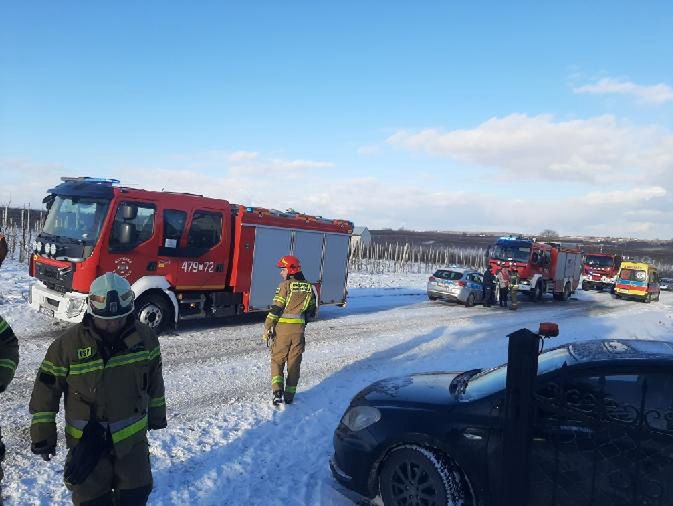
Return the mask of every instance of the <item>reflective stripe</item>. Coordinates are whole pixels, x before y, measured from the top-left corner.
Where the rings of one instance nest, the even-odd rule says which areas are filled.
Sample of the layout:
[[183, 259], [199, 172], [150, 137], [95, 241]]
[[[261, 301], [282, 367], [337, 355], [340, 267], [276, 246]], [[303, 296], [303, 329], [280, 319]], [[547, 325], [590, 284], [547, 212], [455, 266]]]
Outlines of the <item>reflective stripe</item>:
[[300, 324], [304, 324], [305, 322], [306, 321], [302, 318], [286, 318], [282, 317], [278, 319], [279, 323], [281, 323]]
[[151, 399], [149, 405], [152, 408], [161, 407], [166, 405], [165, 402], [165, 396], [161, 396], [163, 397], [153, 398]]
[[153, 349], [149, 351], [148, 356], [148, 360], [152, 360], [161, 356], [161, 351], [159, 346], [158, 346]]
[[271, 313], [270, 312], [267, 316], [267, 318], [273, 320], [273, 321], [277, 321], [279, 318], [280, 317]]
[[298, 386], [286, 386], [285, 389], [286, 392], [291, 393], [296, 393], [297, 387]]
[[44, 360], [40, 367], [41, 370], [54, 376], [66, 377], [69, 368], [58, 366], [47, 360]]
[[83, 435], [83, 431], [74, 427], [70, 425], [66, 424], [65, 429], [66, 434], [67, 434], [76, 439], [81, 439], [82, 435]]
[[281, 375], [279, 376], [273, 376], [272, 379], [272, 385], [275, 384], [283, 384], [283, 376]]
[[13, 361], [10, 359], [0, 359], [0, 367], [2, 367], [10, 369], [13, 371], [15, 371], [17, 364]]
[[55, 423], [56, 412], [37, 412], [32, 415], [31, 425], [42, 423]]
[[0, 316], [0, 333], [2, 333], [9, 328], [9, 324], [3, 319]]
[[273, 299], [274, 302], [277, 301], [281, 303], [281, 304], [285, 303], [287, 299], [281, 296], [276, 295]]
[[122, 355], [112, 356], [105, 365], [106, 368], [118, 367], [119, 366], [128, 365], [139, 362], [145, 361], [149, 359], [150, 352], [144, 350], [142, 351], [136, 352]]
[[105, 368], [111, 368], [134, 364], [140, 362], [152, 360], [161, 356], [159, 346], [151, 351], [144, 351], [111, 357], [105, 366], [102, 360], [97, 360], [71, 365], [70, 370], [70, 375], [79, 375], [93, 372], [101, 370]]
[[[112, 433], [112, 440], [115, 444], [128, 438], [146, 429], [148, 420], [146, 415], [141, 418], [141, 419], [130, 425], [118, 431]], [[111, 428], [116, 425], [115, 423], [110, 425]]]
[[103, 370], [104, 364], [102, 359], [96, 360], [80, 363], [71, 364], [69, 375], [80, 375], [99, 370]]

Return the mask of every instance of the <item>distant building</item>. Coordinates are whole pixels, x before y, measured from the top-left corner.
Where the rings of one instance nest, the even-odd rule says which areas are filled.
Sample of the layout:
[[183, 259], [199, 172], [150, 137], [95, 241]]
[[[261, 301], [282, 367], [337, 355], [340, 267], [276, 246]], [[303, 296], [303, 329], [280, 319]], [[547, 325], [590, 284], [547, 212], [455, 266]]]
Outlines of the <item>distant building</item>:
[[350, 243], [351, 249], [355, 248], [359, 244], [363, 247], [369, 247], [372, 241], [371, 234], [367, 228], [362, 226], [356, 226], [353, 230], [351, 237]]

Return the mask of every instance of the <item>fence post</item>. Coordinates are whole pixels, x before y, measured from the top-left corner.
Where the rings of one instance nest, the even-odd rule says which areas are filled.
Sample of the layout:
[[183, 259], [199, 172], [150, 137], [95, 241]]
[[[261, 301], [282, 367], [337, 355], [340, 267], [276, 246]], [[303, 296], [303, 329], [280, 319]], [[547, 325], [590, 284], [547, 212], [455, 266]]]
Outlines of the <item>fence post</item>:
[[509, 335], [508, 354], [508, 365], [506, 381], [505, 401], [503, 409], [503, 446], [502, 475], [500, 499], [500, 506], [528, 506], [530, 449], [533, 426], [534, 408], [533, 394], [536, 382], [540, 336], [527, 329], [521, 329]]

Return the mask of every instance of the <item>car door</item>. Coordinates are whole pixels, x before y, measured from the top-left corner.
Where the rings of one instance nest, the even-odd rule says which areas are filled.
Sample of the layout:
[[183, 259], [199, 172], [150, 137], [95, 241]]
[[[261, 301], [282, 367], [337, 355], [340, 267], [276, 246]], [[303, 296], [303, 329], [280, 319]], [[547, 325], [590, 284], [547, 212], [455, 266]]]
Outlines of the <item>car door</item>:
[[564, 369], [554, 377], [539, 381], [536, 392], [537, 410], [531, 447], [529, 504], [544, 506], [627, 506], [637, 492], [636, 487], [638, 472], [631, 464], [631, 459], [639, 453], [633, 451], [641, 437], [639, 422], [646, 381], [642, 374], [632, 370], [570, 372]]

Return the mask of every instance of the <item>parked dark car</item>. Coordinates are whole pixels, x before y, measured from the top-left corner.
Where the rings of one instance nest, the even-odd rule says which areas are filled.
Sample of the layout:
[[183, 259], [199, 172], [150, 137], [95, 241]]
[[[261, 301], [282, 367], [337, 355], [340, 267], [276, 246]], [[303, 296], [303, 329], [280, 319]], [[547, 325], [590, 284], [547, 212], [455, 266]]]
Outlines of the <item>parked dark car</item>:
[[[647, 504], [673, 505], [673, 342], [634, 340], [592, 340], [561, 346], [539, 354], [529, 474], [530, 486], [529, 506], [563, 506]], [[502, 488], [502, 416], [507, 370], [506, 364], [495, 369], [416, 374], [382, 380], [362, 390], [352, 400], [333, 436], [334, 454], [329, 463], [333, 475], [347, 495], [372, 498], [380, 494], [385, 504], [492, 505]]]

